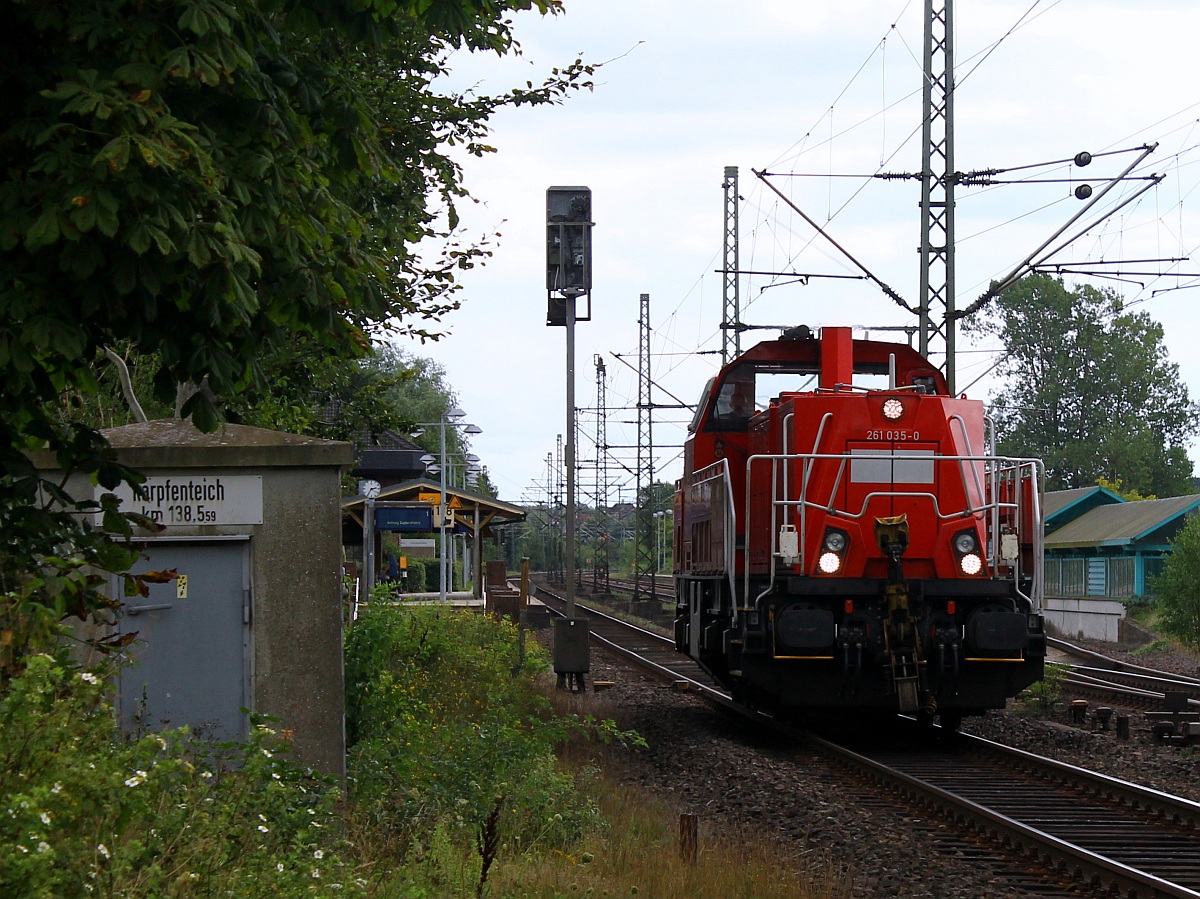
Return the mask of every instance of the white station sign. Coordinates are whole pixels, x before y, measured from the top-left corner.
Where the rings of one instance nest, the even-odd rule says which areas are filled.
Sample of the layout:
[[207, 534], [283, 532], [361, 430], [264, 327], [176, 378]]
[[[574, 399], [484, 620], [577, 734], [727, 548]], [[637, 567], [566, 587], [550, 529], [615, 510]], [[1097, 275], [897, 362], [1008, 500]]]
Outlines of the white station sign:
[[97, 488], [96, 496], [109, 491], [121, 498], [121, 511], [139, 513], [166, 527], [190, 527], [200, 525], [254, 525], [263, 523], [262, 476], [240, 475], [202, 475], [195, 472], [148, 477], [141, 485], [134, 486], [123, 484], [113, 491]]

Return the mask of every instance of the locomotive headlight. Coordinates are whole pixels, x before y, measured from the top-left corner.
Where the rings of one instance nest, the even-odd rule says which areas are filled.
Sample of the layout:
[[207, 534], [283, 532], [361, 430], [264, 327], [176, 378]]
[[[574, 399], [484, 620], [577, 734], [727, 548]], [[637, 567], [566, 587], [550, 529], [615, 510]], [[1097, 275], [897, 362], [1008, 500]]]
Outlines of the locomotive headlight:
[[882, 413], [885, 418], [893, 421], [899, 419], [902, 415], [904, 410], [903, 405], [898, 399], [891, 398], [884, 401], [882, 408]]
[[951, 542], [954, 551], [958, 559], [958, 563], [962, 572], [967, 575], [977, 575], [983, 570], [983, 559], [977, 534], [973, 529], [959, 531], [953, 535]]
[[834, 553], [840, 553], [845, 550], [848, 540], [847, 536], [844, 532], [836, 530], [828, 530], [824, 539], [824, 547], [828, 550]]
[[842, 563], [842, 559], [836, 552], [826, 551], [821, 554], [818, 561], [818, 565], [821, 572], [825, 574], [835, 574], [840, 568]]
[[954, 538], [954, 546], [956, 551], [961, 554], [969, 553], [976, 549], [977, 543], [975, 535], [970, 531], [961, 531]]
[[818, 571], [823, 574], [835, 574], [843, 568], [845, 554], [849, 543], [849, 536], [845, 531], [831, 527], [826, 529], [823, 539], [821, 552], [817, 561]]

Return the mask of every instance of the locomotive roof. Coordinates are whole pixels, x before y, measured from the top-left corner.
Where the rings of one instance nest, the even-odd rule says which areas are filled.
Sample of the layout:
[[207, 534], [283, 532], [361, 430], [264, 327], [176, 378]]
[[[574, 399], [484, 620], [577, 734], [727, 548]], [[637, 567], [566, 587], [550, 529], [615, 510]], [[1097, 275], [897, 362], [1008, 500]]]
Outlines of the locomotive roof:
[[[747, 364], [760, 371], [792, 371], [800, 373], [818, 373], [821, 369], [824, 342], [816, 335], [783, 338], [760, 342], [729, 363], [722, 372], [720, 380], [724, 380], [728, 373]], [[944, 376], [935, 366], [908, 344], [902, 343], [854, 339], [853, 344], [853, 372], [863, 374], [885, 374], [889, 373], [890, 359], [894, 354], [898, 383], [908, 383], [915, 372], [927, 377], [932, 374], [937, 393], [945, 395], [948, 389]]]
[[915, 389], [922, 393], [947, 396], [949, 392], [944, 375], [912, 347], [903, 343], [851, 339], [851, 329], [843, 327], [824, 328], [817, 337], [808, 327], [801, 326], [784, 333], [779, 339], [760, 342], [724, 366], [718, 375], [707, 383], [688, 429], [694, 432], [702, 427], [702, 422], [710, 419], [719, 430], [743, 430], [749, 416], [736, 412], [739, 395], [758, 381], [757, 375], [816, 375], [820, 380], [820, 388], [837, 390], [850, 383], [854, 375], [891, 375], [894, 366], [895, 379], [888, 382], [899, 389]]

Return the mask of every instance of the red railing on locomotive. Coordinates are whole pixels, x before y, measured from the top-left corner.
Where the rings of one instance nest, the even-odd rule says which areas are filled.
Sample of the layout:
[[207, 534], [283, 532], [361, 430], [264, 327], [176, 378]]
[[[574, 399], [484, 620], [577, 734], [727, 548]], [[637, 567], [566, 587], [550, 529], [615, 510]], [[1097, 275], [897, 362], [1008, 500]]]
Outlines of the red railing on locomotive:
[[[890, 557], [884, 550], [876, 525], [878, 518], [870, 515], [858, 519], [834, 515], [820, 510], [810, 510], [806, 516], [804, 573], [814, 577], [845, 577], [883, 579], [888, 578]], [[900, 558], [904, 574], [907, 579], [941, 579], [986, 578], [991, 574], [986, 561], [984, 523], [979, 517], [942, 521], [931, 515], [904, 516], [908, 537], [929, 537], [918, 541], [925, 549], [908, 544]], [[785, 565], [796, 574], [801, 574], [801, 565]]]
[[[904, 515], [908, 525], [908, 544], [903, 557], [907, 577], [962, 577], [961, 554], [954, 550], [954, 537], [962, 530], [974, 530], [979, 547], [983, 547], [983, 523], [980, 515], [946, 521], [945, 517], [981, 507], [982, 463], [931, 458], [940, 455], [970, 455], [983, 439], [983, 410], [980, 402], [906, 392], [882, 391], [871, 393], [828, 393], [789, 396], [780, 406], [781, 417], [791, 413], [790, 425], [775, 452], [814, 452], [838, 457], [813, 460], [805, 483], [801, 462], [791, 463], [786, 481], [805, 493], [806, 509], [801, 536], [807, 573], [815, 575], [886, 577], [888, 561], [876, 538], [874, 520]], [[847, 546], [840, 553], [844, 562], [833, 571], [820, 569], [831, 529], [844, 533]], [[826, 517], [821, 508], [832, 504], [842, 514]]]

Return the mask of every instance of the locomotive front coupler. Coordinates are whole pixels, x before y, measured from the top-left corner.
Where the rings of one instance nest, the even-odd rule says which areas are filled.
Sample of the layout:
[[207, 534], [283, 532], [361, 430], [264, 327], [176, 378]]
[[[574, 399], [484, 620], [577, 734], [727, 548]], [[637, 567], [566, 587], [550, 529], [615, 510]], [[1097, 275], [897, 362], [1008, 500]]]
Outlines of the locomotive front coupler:
[[931, 714], [936, 707], [936, 701], [928, 686], [922, 651], [921, 638], [910, 604], [909, 588], [904, 576], [902, 557], [908, 545], [908, 524], [906, 515], [875, 518], [874, 532], [880, 549], [888, 557], [888, 575], [885, 591], [887, 602], [887, 616], [884, 623], [885, 644], [893, 689], [897, 697], [900, 712], [922, 711]]
[[908, 527], [907, 516], [902, 514], [898, 516], [876, 518], [874, 528], [876, 539], [881, 550], [888, 559], [888, 579], [889, 585], [903, 582], [904, 578], [901, 559], [908, 546]]

